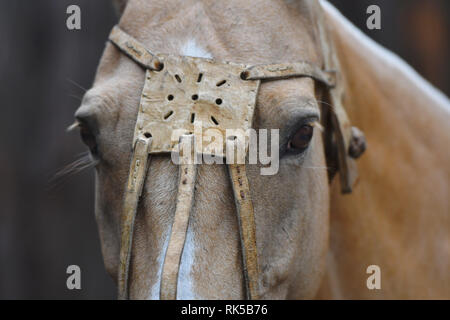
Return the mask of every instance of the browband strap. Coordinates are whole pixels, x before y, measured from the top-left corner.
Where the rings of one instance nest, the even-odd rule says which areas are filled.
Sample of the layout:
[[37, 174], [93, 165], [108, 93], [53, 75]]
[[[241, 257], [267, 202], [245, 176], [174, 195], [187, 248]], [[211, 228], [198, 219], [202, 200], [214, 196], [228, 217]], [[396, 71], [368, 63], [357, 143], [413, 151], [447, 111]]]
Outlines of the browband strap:
[[315, 64], [304, 61], [300, 62], [277, 64], [251, 66], [243, 72], [242, 77], [247, 80], [271, 80], [284, 79], [296, 77], [309, 77], [324, 84], [330, 88], [335, 86], [336, 82], [334, 72], [323, 71], [320, 67]]
[[162, 65], [158, 58], [148, 50], [146, 49], [144, 45], [128, 34], [123, 31], [120, 27], [114, 26], [109, 36], [109, 40], [115, 45], [124, 53], [133, 60], [144, 68], [152, 70], [161, 70]]

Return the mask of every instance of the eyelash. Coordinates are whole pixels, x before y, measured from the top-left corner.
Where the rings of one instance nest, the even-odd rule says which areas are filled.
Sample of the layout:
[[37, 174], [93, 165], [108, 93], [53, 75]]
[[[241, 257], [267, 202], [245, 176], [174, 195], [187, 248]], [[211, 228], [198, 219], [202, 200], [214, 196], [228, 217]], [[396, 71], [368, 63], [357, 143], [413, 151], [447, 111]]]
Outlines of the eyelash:
[[301, 156], [305, 155], [307, 150], [309, 149], [309, 144], [308, 147], [306, 147], [302, 149], [290, 149], [286, 147], [285, 153], [283, 153], [287, 156]]

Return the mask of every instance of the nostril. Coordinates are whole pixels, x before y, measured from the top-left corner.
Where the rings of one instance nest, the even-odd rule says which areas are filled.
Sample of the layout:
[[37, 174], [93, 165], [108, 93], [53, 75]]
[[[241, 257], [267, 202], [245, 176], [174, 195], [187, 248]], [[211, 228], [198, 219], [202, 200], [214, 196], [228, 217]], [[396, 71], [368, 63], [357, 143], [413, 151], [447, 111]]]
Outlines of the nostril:
[[80, 122], [79, 127], [80, 131], [80, 136], [83, 143], [88, 147], [90, 152], [92, 156], [97, 157], [98, 157], [98, 148], [97, 143], [96, 136], [92, 131], [89, 126], [84, 123]]

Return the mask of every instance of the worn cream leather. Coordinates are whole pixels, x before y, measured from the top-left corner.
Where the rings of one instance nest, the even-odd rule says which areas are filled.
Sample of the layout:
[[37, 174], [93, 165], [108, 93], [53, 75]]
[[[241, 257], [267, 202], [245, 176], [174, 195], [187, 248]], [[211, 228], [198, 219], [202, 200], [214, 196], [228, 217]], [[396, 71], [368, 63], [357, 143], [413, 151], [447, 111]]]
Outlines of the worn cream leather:
[[138, 41], [123, 31], [117, 26], [114, 26], [109, 36], [109, 40], [114, 44], [124, 53], [137, 63], [143, 67], [147, 69], [154, 70], [159, 70], [162, 66], [159, 60], [148, 50]]
[[181, 162], [179, 166], [179, 179], [176, 208], [167, 250], [165, 258], [161, 277], [160, 296], [160, 300], [171, 300], [176, 299], [178, 275], [179, 271], [181, 258], [186, 238], [187, 231], [190, 213], [194, 197], [194, 192], [197, 168], [192, 161], [194, 140], [194, 135], [183, 135], [180, 139], [180, 150], [186, 151], [190, 149], [189, 154], [180, 155]]
[[339, 166], [339, 174], [340, 178], [341, 192], [346, 193], [350, 193], [358, 175], [356, 163], [354, 159], [349, 156], [349, 147], [352, 136], [352, 128], [347, 113], [344, 108], [343, 104], [344, 84], [342, 77], [339, 60], [336, 55], [333, 40], [329, 35], [324, 19], [324, 13], [322, 8], [318, 2], [315, 6], [316, 26], [322, 53], [325, 70], [335, 71], [336, 79], [335, 85], [328, 90], [328, 98], [332, 107], [331, 114], [332, 128], [330, 128], [335, 136], [335, 142], [337, 149], [337, 159]]
[[250, 193], [250, 190], [246, 173], [245, 164], [230, 164], [228, 166], [234, 194], [237, 211], [241, 245], [243, 260], [243, 270], [245, 282], [247, 299], [254, 300], [259, 299], [259, 270], [257, 249], [256, 242], [256, 230], [253, 205]]
[[152, 139], [150, 138], [137, 139], [134, 148], [133, 157], [131, 162], [128, 181], [125, 193], [123, 213], [121, 217], [121, 235], [120, 260], [118, 277], [119, 299], [128, 299], [128, 281], [133, 235], [134, 222], [139, 202], [146, 176], [149, 159], [148, 150], [152, 143]]
[[334, 87], [336, 83], [335, 76], [335, 72], [322, 70], [319, 66], [305, 61], [300, 61], [300, 62], [263, 65], [258, 65], [252, 66], [245, 70], [242, 75], [242, 78], [249, 80], [273, 80], [297, 77], [309, 77], [323, 83], [328, 87]]
[[[196, 141], [201, 143], [196, 143], [196, 153], [201, 154], [214, 154], [221, 157], [226, 156], [223, 152], [226, 147], [226, 129], [241, 129], [245, 131], [251, 127], [259, 84], [259, 81], [246, 81], [241, 79], [240, 75], [247, 66], [230, 63], [217, 62], [213, 60], [160, 54], [158, 57], [165, 67], [160, 71], [147, 70], [146, 77], [134, 134], [135, 140], [147, 133], [151, 133], [153, 140], [149, 153], [169, 153], [175, 150], [180, 134], [197, 133]], [[221, 133], [223, 140], [210, 142], [207, 137], [209, 129], [214, 129]], [[194, 132], [194, 124], [201, 125], [202, 133]], [[178, 135], [173, 136], [177, 131]]]

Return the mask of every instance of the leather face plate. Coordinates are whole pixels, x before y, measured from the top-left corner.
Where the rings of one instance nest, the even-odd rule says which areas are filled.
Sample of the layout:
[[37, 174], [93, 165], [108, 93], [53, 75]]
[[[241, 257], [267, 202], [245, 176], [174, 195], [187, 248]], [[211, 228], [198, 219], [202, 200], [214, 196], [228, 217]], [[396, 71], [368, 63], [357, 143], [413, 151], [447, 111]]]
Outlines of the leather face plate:
[[[251, 127], [260, 80], [241, 80], [241, 74], [248, 66], [238, 64], [219, 62], [208, 59], [160, 54], [158, 58], [165, 64], [161, 71], [147, 70], [145, 82], [135, 129], [134, 142], [139, 138], [151, 135], [153, 141], [149, 150], [149, 154], [166, 153], [172, 152], [177, 145], [179, 136], [183, 134], [195, 133], [195, 151], [199, 154], [213, 154], [217, 156], [225, 156], [226, 129], [240, 129], [245, 131]], [[221, 138], [216, 137], [221, 133]]]

